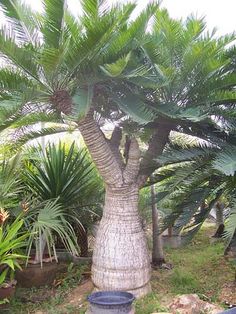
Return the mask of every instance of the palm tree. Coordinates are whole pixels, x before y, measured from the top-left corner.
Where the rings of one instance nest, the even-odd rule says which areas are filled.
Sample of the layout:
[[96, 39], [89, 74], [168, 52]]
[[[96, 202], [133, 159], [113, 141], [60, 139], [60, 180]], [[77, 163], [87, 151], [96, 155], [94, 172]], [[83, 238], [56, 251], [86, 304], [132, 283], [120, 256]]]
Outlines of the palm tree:
[[[19, 102], [32, 108], [41, 108], [78, 127], [101, 176], [105, 182], [106, 192], [104, 210], [94, 249], [92, 274], [95, 287], [100, 289], [129, 290], [140, 296], [150, 291], [150, 263], [146, 242], [138, 212], [138, 198], [139, 190], [158, 166], [155, 160], [163, 151], [168, 142], [171, 129], [215, 139], [215, 131], [219, 129], [212, 115], [219, 118], [226, 117], [222, 105], [227, 107], [236, 101], [235, 93], [229, 90], [235, 83], [235, 77], [227, 68], [230, 58], [225, 53], [225, 47], [231, 38], [218, 40], [203, 34], [205, 24], [201, 21], [191, 18], [185, 23], [170, 19], [165, 11], [157, 10], [157, 6], [151, 4], [132, 23], [128, 18], [136, 5], [130, 4], [109, 8], [107, 1], [81, 0], [83, 14], [77, 19], [67, 11], [64, 0], [43, 0], [44, 12], [40, 14], [31, 12], [29, 8], [21, 5], [16, 1], [0, 0], [0, 4], [11, 27], [3, 28], [0, 33], [0, 50], [9, 63], [7, 67], [0, 70], [0, 89], [12, 99], [22, 94]], [[98, 119], [99, 115], [117, 123], [110, 138], [105, 137]], [[137, 139], [132, 134], [139, 134], [144, 132], [148, 143], [142, 155]], [[152, 33], [145, 35], [146, 27], [150, 18], [156, 11]], [[122, 136], [124, 132], [133, 136], [126, 136], [126, 143], [122, 155], [119, 148], [124, 142]], [[220, 130], [217, 135], [222, 138], [225, 133]]]
[[[151, 4], [132, 22], [127, 23], [135, 5], [131, 4], [109, 8], [107, 1], [81, 0], [82, 14], [79, 18], [72, 15], [66, 8], [66, 0], [43, 0], [44, 10], [42, 14], [32, 12], [29, 7], [13, 0], [7, 1], [1, 0], [0, 4], [8, 23], [7, 27], [3, 26], [0, 32], [0, 50], [7, 63], [0, 71], [0, 88], [3, 95], [7, 94], [8, 100], [7, 108], [20, 116], [30, 114], [33, 110], [36, 115], [43, 111], [52, 116], [54, 121], [59, 120], [77, 125], [97, 167], [106, 185], [106, 198], [103, 218], [101, 223], [93, 258], [93, 282], [98, 289], [133, 290], [137, 296], [150, 291], [150, 265], [146, 241], [137, 212], [138, 194], [138, 186], [136, 182], [140, 155], [137, 141], [132, 138], [126, 164], [118, 151], [121, 138], [119, 128], [115, 129], [110, 140], [106, 139], [95, 118], [95, 112], [109, 116], [111, 112], [127, 111], [120, 100], [121, 96], [117, 97], [116, 102], [110, 100], [111, 87], [121, 86], [131, 77], [139, 76], [145, 72], [143, 66], [137, 67], [131, 52], [139, 46], [149, 20], [156, 9], [156, 5]], [[149, 113], [144, 114], [143, 107], [135, 115], [145, 120]], [[18, 96], [18, 108], [14, 103]], [[119, 89], [114, 94], [120, 95]], [[121, 109], [117, 109], [117, 102]], [[33, 123], [37, 121], [34, 116]]]

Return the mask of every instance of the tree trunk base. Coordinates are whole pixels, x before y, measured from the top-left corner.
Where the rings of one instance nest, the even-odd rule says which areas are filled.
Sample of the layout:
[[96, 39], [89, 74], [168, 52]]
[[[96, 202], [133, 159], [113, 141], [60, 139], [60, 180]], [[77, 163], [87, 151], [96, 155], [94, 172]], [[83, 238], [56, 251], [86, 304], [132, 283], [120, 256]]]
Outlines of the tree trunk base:
[[[152, 292], [152, 290], [150, 282], [149, 282], [144, 286], [136, 289], [125, 291], [131, 293], [136, 297], [134, 298], [141, 298], [148, 294]], [[100, 289], [97, 287], [95, 287], [93, 291], [94, 292], [103, 291], [105, 290]]]
[[92, 279], [94, 286], [103, 291], [127, 291], [133, 293], [136, 297], [140, 297], [150, 292], [150, 288], [151, 266], [146, 236], [142, 228], [141, 220], [138, 213], [138, 186], [129, 186], [131, 187], [120, 188], [116, 191], [107, 188], [104, 211], [97, 234], [93, 253], [92, 274]]
[[152, 262], [152, 267], [155, 267], [153, 268], [157, 267], [161, 267], [163, 263], [164, 265], [166, 263], [164, 258], [159, 258], [157, 259], [153, 259]]
[[220, 224], [217, 229], [217, 230], [213, 236], [213, 238], [222, 238], [224, 231], [225, 228], [224, 224]]

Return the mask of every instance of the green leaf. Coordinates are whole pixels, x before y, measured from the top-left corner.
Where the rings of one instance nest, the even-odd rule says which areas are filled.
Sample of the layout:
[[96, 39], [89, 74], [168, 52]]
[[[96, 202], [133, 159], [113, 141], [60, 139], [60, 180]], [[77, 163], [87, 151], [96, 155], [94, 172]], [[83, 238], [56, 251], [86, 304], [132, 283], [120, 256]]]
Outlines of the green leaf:
[[155, 117], [154, 111], [143, 101], [139, 95], [130, 92], [130, 91], [123, 89], [124, 94], [120, 97], [114, 94], [111, 94], [111, 97], [113, 97], [113, 101], [119, 106], [121, 110], [125, 113], [134, 121], [140, 124], [146, 124], [154, 119]]
[[43, 4], [45, 12], [44, 19], [44, 24], [42, 30], [41, 30], [44, 36], [45, 45], [50, 47], [57, 48], [60, 46], [61, 37], [63, 36], [63, 19], [65, 10], [66, 2], [65, 0], [43, 0]]
[[115, 62], [110, 64], [105, 64], [104, 66], [100, 66], [101, 70], [102, 69], [105, 74], [111, 77], [116, 77], [121, 75], [125, 69], [129, 61], [131, 56], [131, 52], [129, 52], [126, 56], [122, 57]]
[[8, 269], [6, 269], [3, 271], [2, 272], [0, 275], [0, 286], [3, 282], [4, 283], [5, 280], [8, 272]]
[[79, 118], [79, 119], [85, 116], [88, 112], [92, 103], [93, 95], [93, 86], [89, 86], [86, 88], [78, 88], [76, 91], [76, 92], [72, 98], [72, 101], [74, 106], [73, 111], [77, 118]]
[[195, 107], [190, 108], [192, 107], [181, 110], [181, 113], [177, 116], [183, 119], [186, 119], [193, 122], [198, 122], [204, 120], [208, 117], [208, 115], [203, 113], [201, 109], [201, 108]]
[[220, 153], [218, 155], [215, 159], [213, 163], [214, 168], [218, 170], [224, 174], [228, 176], [234, 176], [234, 175], [236, 171], [236, 147], [232, 147], [226, 149]]
[[14, 267], [14, 263], [10, 256], [9, 255], [9, 259], [6, 259], [2, 261], [2, 264], [8, 265], [12, 270], [16, 269]]

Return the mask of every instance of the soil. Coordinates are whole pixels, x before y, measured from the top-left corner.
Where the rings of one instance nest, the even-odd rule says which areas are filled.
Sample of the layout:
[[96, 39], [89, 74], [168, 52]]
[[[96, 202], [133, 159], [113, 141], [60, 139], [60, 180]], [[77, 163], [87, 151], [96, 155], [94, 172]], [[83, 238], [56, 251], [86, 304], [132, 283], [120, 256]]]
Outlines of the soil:
[[236, 307], [236, 282], [234, 281], [235, 282], [226, 283], [223, 287], [221, 292], [219, 298], [223, 304], [230, 305], [235, 305]]
[[[92, 292], [93, 288], [94, 287], [92, 282], [91, 279], [86, 279], [82, 284], [72, 290], [68, 296], [64, 301], [63, 303], [56, 307], [57, 310], [61, 310], [65, 309], [65, 313], [67, 313], [66, 309], [68, 306], [77, 308], [79, 312], [77, 313], [80, 313], [79, 309], [83, 307], [84, 307], [86, 300], [88, 294]], [[37, 311], [33, 314], [47, 314], [47, 312], [41, 311]]]
[[59, 308], [64, 308], [64, 307], [69, 305], [78, 307], [78, 308], [83, 306], [89, 293], [91, 293], [94, 287], [92, 282], [91, 279], [88, 279], [85, 281], [79, 286], [72, 290], [68, 297], [66, 298], [62, 305], [59, 306]]

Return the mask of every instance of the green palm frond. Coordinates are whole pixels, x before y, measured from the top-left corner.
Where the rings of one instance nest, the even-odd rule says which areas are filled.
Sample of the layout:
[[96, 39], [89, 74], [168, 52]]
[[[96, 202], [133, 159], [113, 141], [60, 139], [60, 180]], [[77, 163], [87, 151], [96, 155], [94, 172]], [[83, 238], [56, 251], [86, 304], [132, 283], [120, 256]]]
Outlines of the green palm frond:
[[95, 20], [99, 18], [99, 16], [101, 16], [103, 12], [101, 12], [101, 8], [107, 8], [109, 4], [108, 5], [108, 1], [104, 0], [82, 0], [80, 1], [84, 15], [89, 22], [89, 20], [91, 21], [95, 19]]
[[11, 124], [11, 128], [17, 128], [24, 127], [26, 124], [28, 127], [36, 125], [39, 123], [45, 122], [56, 123], [60, 122], [59, 118], [58, 120], [58, 115], [52, 112], [45, 113], [43, 112], [29, 112], [28, 114], [24, 115], [23, 116], [21, 111], [21, 116], [13, 123]]
[[218, 154], [214, 160], [213, 164], [214, 168], [220, 171], [227, 176], [230, 175], [230, 176], [234, 176], [236, 171], [236, 147], [232, 146], [234, 147], [229, 147], [224, 149], [223, 151]]
[[10, 142], [12, 143], [7, 143], [10, 148], [14, 151], [16, 151], [22, 147], [24, 145], [32, 140], [35, 140], [45, 136], [50, 135], [64, 133], [70, 132], [74, 130], [74, 128], [70, 128], [66, 125], [54, 125], [56, 126], [51, 126], [45, 127], [40, 130], [36, 130], [32, 128], [23, 128], [23, 130], [19, 129], [19, 133], [17, 128], [15, 131], [15, 137], [14, 134], [11, 136], [16, 138]]
[[157, 160], [157, 161], [163, 165], [171, 164], [176, 163], [185, 162], [189, 161], [190, 162], [197, 158], [202, 157], [209, 157], [214, 154], [214, 153], [217, 149], [215, 147], [215, 149], [207, 147], [195, 147], [191, 146], [193, 147], [188, 147], [184, 148], [180, 147], [171, 147], [167, 148], [164, 152]]
[[180, 227], [183, 227], [184, 225], [186, 226], [183, 230], [183, 232], [185, 239], [186, 242], [190, 241], [200, 229], [205, 220], [207, 219], [211, 210], [221, 195], [223, 193], [219, 193], [217, 196], [217, 197], [210, 201], [210, 203], [206, 206], [200, 206], [195, 212], [191, 218], [192, 218], [192, 221], [189, 221], [187, 225], [184, 221], [180, 222]]
[[[14, 123], [21, 119], [22, 115], [21, 110], [22, 106], [21, 105], [13, 107], [16, 104], [11, 101], [10, 102], [6, 101], [5, 104], [6, 104], [8, 108], [10, 103], [12, 108], [7, 109], [4, 107], [0, 107], [0, 132], [10, 127]], [[3, 104], [3, 103], [4, 102], [0, 103]]]
[[10, 209], [18, 205], [20, 195], [23, 189], [19, 175], [19, 171], [21, 164], [21, 159], [19, 155], [15, 155], [14, 157], [7, 161], [3, 160], [0, 165], [0, 206], [1, 208]]
[[120, 97], [113, 95], [113, 100], [119, 107], [127, 116], [132, 116], [132, 119], [136, 122], [140, 124], [145, 124], [153, 120], [154, 119], [154, 115], [152, 109], [147, 107], [144, 102], [139, 95], [136, 95], [126, 90], [123, 95], [123, 96]]
[[46, 48], [48, 47], [57, 49], [61, 46], [60, 45], [63, 35], [64, 25], [64, 16], [66, 5], [66, 1], [62, 0], [44, 0], [43, 2], [44, 10], [43, 19], [44, 17], [44, 22], [41, 31], [44, 37], [44, 41]]
[[[159, 193], [158, 200], [158, 206], [167, 212], [163, 222], [162, 228], [164, 229], [173, 224], [175, 230], [178, 232], [182, 231], [186, 241], [190, 241], [200, 228], [214, 205], [220, 197], [225, 197], [230, 202], [236, 190], [235, 178], [233, 168], [233, 163], [234, 147], [229, 143], [224, 143], [222, 146], [208, 145], [195, 142], [190, 146], [186, 146], [181, 143], [170, 146], [163, 154], [163, 158], [164, 166], [159, 169], [159, 173], [163, 179], [157, 185]], [[233, 143], [233, 135], [229, 138]]]
[[21, 42], [25, 42], [33, 44], [38, 43], [38, 34], [35, 29], [39, 22], [36, 16], [35, 12], [32, 11], [30, 7], [16, 0], [0, 0], [0, 6], [3, 10], [9, 24], [14, 30], [18, 38]]
[[33, 87], [32, 81], [26, 76], [24, 75], [19, 71], [17, 71], [13, 69], [8, 68], [6, 69], [0, 69], [0, 90], [5, 90], [9, 92], [22, 92], [25, 88], [29, 89], [27, 88]]
[[35, 56], [33, 56], [31, 52], [25, 47], [20, 46], [16, 43], [16, 39], [13, 34], [10, 33], [9, 29], [5, 28], [7, 27], [2, 27], [0, 31], [0, 49], [1, 53], [8, 63], [9, 62], [10, 62], [19, 69], [27, 76], [27, 75], [31, 78], [36, 81], [40, 84], [42, 84], [42, 83], [39, 76], [37, 62], [35, 62]]

